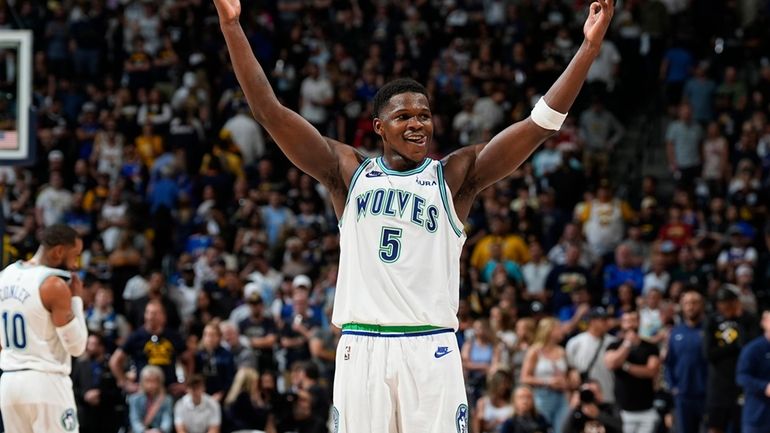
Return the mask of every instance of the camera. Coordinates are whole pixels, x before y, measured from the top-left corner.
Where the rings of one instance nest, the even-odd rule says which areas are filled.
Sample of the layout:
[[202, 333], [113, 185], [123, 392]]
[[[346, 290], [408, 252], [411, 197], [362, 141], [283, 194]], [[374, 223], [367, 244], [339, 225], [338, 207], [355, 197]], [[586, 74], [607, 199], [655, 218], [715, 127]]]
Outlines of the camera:
[[595, 403], [595, 395], [593, 391], [585, 388], [580, 390], [579, 396], [581, 404], [582, 403]]

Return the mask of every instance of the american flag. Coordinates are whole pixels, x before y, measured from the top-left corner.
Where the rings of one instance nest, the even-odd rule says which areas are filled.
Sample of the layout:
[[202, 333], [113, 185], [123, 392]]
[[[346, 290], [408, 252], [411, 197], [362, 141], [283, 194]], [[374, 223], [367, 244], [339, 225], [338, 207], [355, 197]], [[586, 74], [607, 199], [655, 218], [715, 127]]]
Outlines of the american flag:
[[10, 150], [17, 149], [19, 144], [18, 143], [18, 136], [17, 131], [0, 131], [0, 149], [5, 150]]

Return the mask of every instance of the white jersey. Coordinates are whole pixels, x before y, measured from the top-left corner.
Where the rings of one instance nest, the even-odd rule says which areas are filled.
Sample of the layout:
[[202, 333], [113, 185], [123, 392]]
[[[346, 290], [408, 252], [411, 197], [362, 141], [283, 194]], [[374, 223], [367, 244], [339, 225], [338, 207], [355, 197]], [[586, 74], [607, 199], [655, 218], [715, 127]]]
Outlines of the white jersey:
[[458, 323], [456, 316], [459, 296], [459, 259], [466, 236], [454, 209], [451, 193], [444, 180], [442, 162], [428, 158], [417, 168], [402, 173], [388, 169], [381, 158], [365, 160], [352, 177], [344, 210], [340, 220], [341, 250], [339, 273], [332, 320], [336, 326], [352, 323], [392, 326], [414, 326], [429, 325], [457, 329]]
[[0, 334], [0, 340], [2, 347], [0, 354], [0, 367], [3, 371], [24, 370], [31, 370], [69, 375], [71, 370], [71, 357], [60, 341], [51, 317], [51, 313], [43, 306], [40, 295], [40, 285], [50, 276], [60, 276], [69, 282], [70, 272], [39, 265], [32, 265], [19, 261], [5, 268], [0, 275], [0, 325], [4, 327]]

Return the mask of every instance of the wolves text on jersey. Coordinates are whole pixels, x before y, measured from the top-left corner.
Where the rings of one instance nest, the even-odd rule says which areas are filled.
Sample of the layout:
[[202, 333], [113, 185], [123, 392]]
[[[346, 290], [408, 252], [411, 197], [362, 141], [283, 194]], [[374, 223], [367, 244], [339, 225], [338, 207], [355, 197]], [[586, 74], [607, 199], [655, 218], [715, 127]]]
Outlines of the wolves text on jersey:
[[436, 232], [439, 212], [437, 205], [426, 205], [426, 199], [412, 192], [396, 189], [380, 189], [370, 190], [356, 196], [357, 220], [369, 216], [387, 216], [407, 219], [416, 225], [424, 227], [430, 233]]

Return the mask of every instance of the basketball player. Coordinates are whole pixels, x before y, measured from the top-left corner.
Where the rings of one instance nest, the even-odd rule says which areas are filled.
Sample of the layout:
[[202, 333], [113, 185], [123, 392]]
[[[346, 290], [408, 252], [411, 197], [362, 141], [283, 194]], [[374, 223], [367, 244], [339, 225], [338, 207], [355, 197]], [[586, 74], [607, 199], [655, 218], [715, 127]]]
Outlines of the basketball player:
[[585, 40], [568, 67], [533, 110], [530, 117], [505, 129], [487, 143], [463, 148], [438, 161], [426, 157], [433, 133], [432, 117], [425, 88], [412, 80], [396, 80], [381, 87], [374, 99], [373, 128], [383, 141], [383, 157], [368, 159], [349, 146], [324, 137], [308, 122], [279, 103], [239, 24], [240, 0], [214, 0], [236, 75], [257, 121], [264, 126], [291, 162], [327, 187], [340, 223], [341, 251], [338, 282], [332, 322], [344, 330], [337, 351], [333, 417], [335, 431], [347, 433], [443, 433], [468, 431], [468, 411], [459, 349], [453, 332], [458, 326], [459, 259], [465, 236], [462, 226], [477, 193], [513, 172], [543, 141], [559, 129], [597, 55], [614, 10], [612, 0], [599, 0], [591, 4], [584, 30]]
[[11, 264], [0, 273], [0, 319], [3, 329], [0, 333], [2, 348], [0, 355], [0, 368], [3, 372], [0, 382], [0, 407], [6, 431], [15, 433], [60, 432], [78, 432], [76, 408], [70, 376], [72, 356], [79, 356], [86, 350], [87, 330], [83, 310], [82, 283], [74, 272], [83, 247], [82, 242], [75, 230], [65, 225], [53, 225], [42, 231], [40, 248], [32, 259]]

